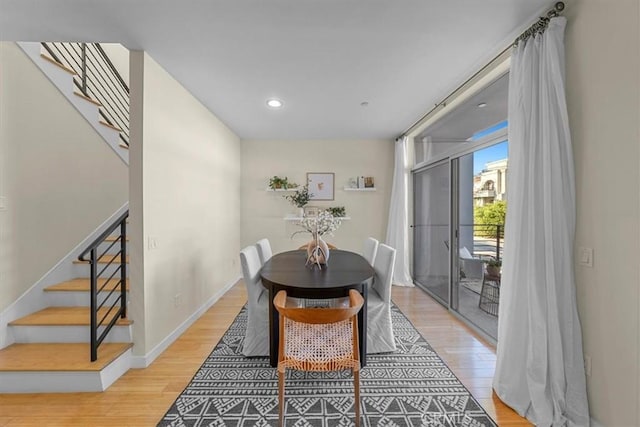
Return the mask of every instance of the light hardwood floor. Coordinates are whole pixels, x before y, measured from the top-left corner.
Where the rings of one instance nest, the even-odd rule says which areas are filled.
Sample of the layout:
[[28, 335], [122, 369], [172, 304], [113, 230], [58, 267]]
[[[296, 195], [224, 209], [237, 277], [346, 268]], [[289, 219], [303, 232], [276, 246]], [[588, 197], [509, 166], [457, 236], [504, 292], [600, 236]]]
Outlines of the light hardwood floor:
[[[148, 368], [131, 370], [103, 393], [47, 394], [0, 394], [0, 427], [33, 426], [101, 426], [136, 427], [155, 426], [178, 395], [186, 386], [233, 320], [246, 300], [245, 286], [240, 282], [231, 289]], [[395, 302], [485, 409], [500, 426], [526, 426], [531, 425], [502, 403], [492, 392], [491, 383], [495, 365], [495, 349], [480, 338], [418, 288], [401, 288], [394, 287], [392, 297]]]

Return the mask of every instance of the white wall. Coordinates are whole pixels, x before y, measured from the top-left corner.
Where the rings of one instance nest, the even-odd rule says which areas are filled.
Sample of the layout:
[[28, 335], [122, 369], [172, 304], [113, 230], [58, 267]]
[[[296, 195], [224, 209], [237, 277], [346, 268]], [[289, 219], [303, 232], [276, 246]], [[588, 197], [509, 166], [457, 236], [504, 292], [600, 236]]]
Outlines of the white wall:
[[123, 79], [126, 84], [129, 85], [129, 50], [120, 44], [116, 43], [100, 43], [100, 45], [103, 49], [118, 72]]
[[[140, 262], [131, 269], [132, 302], [137, 312], [134, 327], [135, 344], [134, 351], [137, 355], [147, 354], [217, 293], [239, 277], [238, 255], [240, 248], [240, 141], [233, 133], [150, 57], [140, 51], [132, 54], [132, 84], [143, 84], [142, 94], [139, 87], [132, 93], [132, 145], [131, 162], [132, 183], [131, 218], [132, 235], [131, 256]], [[156, 249], [150, 248], [149, 239], [156, 241]]]
[[638, 346], [639, 328], [640, 244], [640, 219], [639, 162], [640, 158], [639, 105], [640, 81], [639, 7], [637, 0], [573, 0], [568, 2], [565, 14], [568, 19], [566, 35], [567, 95], [576, 170], [577, 214], [576, 247], [590, 247], [594, 249], [594, 268], [576, 266], [576, 282], [584, 342], [584, 352], [592, 359], [592, 374], [587, 379], [591, 416], [605, 426], [640, 426], [638, 412], [640, 397], [638, 388], [640, 355]]
[[[290, 235], [299, 228], [283, 220], [284, 216], [295, 211], [294, 207], [278, 193], [267, 192], [269, 178], [275, 175], [284, 176], [299, 184], [306, 184], [306, 172], [335, 172], [335, 201], [311, 201], [309, 205], [326, 207], [333, 206], [344, 206], [351, 221], [345, 221], [332, 237], [327, 235], [326, 240], [339, 248], [361, 252], [365, 237], [372, 236], [381, 240], [385, 239], [392, 182], [394, 147], [392, 141], [358, 141], [322, 140], [318, 141], [242, 141], [242, 246], [249, 245], [264, 237], [268, 237], [275, 253], [293, 249], [310, 240], [309, 234], [301, 234], [291, 240]], [[374, 176], [376, 192], [348, 192], [343, 190], [349, 178], [357, 175]]]
[[0, 211], [0, 312], [20, 296], [91, 232], [128, 200], [128, 170], [116, 154], [57, 89], [14, 43], [0, 43], [0, 196], [5, 197], [6, 209]]

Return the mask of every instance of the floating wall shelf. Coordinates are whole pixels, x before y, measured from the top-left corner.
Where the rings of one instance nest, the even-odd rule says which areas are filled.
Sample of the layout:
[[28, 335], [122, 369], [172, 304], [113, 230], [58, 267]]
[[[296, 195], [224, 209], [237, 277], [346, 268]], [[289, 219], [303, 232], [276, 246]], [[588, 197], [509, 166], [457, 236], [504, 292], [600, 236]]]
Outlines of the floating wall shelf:
[[[291, 216], [291, 217], [288, 216], [283, 218], [286, 221], [300, 221], [304, 218], [299, 217], [295, 217]], [[334, 217], [334, 219], [346, 220], [350, 220], [351, 218], [347, 216], [343, 217]]]
[[272, 189], [267, 187], [265, 190], [265, 191], [270, 192], [293, 192], [297, 190], [298, 188], [279, 189]]
[[376, 191], [376, 187], [360, 188], [344, 187], [344, 191]]

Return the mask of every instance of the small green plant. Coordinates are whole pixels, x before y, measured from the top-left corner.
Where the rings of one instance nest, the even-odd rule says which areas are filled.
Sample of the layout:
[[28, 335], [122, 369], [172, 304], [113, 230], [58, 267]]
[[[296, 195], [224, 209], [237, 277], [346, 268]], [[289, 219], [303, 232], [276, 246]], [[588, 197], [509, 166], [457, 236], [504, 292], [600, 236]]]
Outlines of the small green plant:
[[500, 276], [501, 274], [501, 269], [502, 261], [498, 259], [491, 259], [487, 261], [486, 262], [486, 273], [490, 276]]
[[487, 261], [486, 262], [487, 266], [494, 267], [501, 267], [502, 263], [502, 260], [500, 259], [491, 259]]
[[325, 210], [330, 213], [335, 217], [345, 217], [346, 215], [346, 210], [344, 206], [338, 206], [334, 207], [330, 207]]
[[273, 176], [269, 181], [269, 187], [274, 190], [277, 189], [287, 189], [290, 185], [287, 177], [282, 178], [278, 176]]
[[308, 186], [304, 186], [296, 190], [293, 194], [282, 196], [291, 202], [294, 205], [299, 208], [304, 207], [310, 200], [310, 198], [314, 195], [308, 192]]

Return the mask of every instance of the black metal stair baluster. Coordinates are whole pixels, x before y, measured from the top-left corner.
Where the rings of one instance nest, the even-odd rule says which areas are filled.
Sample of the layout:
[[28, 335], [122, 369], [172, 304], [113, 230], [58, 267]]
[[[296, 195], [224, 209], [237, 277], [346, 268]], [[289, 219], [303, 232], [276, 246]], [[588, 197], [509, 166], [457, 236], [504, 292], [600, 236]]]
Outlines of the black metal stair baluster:
[[[90, 318], [91, 322], [90, 333], [90, 352], [91, 362], [97, 360], [97, 350], [104, 339], [116, 324], [119, 317], [126, 318], [126, 313], [126, 223], [129, 213], [128, 211], [123, 214], [84, 250], [78, 259], [90, 263]], [[120, 289], [115, 285], [99, 305], [98, 293], [103, 290], [118, 271], [114, 271], [108, 276], [107, 269], [112, 265], [117, 265], [120, 270]], [[120, 253], [110, 256], [106, 253], [113, 246], [117, 244], [117, 239], [103, 252], [99, 252], [100, 245], [119, 228], [120, 230]], [[119, 297], [107, 306], [102, 318], [98, 321], [98, 312], [101, 308], [110, 298], [113, 293]], [[98, 259], [104, 256], [108, 261], [106, 266], [99, 271], [97, 267]], [[105, 272], [105, 282], [99, 290], [96, 282], [102, 277]], [[105, 322], [103, 332], [98, 336], [98, 329], [108, 317], [112, 320]], [[114, 316], [110, 316], [113, 310], [117, 310]], [[121, 257], [119, 264], [116, 260], [119, 255]], [[84, 258], [89, 255], [89, 259]]]
[[83, 94], [88, 97], [89, 95], [87, 89], [87, 70], [86, 43], [81, 43], [81, 89]]
[[97, 330], [98, 326], [97, 321], [97, 305], [98, 307], [97, 298], [97, 248], [95, 247], [91, 249], [90, 264], [90, 289], [91, 331], [90, 330], [91, 338], [91, 360], [92, 362], [97, 360], [97, 349], [98, 345], [97, 340]]
[[127, 318], [127, 296], [126, 291], [127, 269], [126, 256], [127, 258], [126, 245], [126, 235], [127, 237], [126, 228], [126, 218], [121, 223], [121, 237], [120, 235], [121, 243], [121, 280], [120, 287], [121, 295], [120, 299], [121, 305], [121, 318]]

